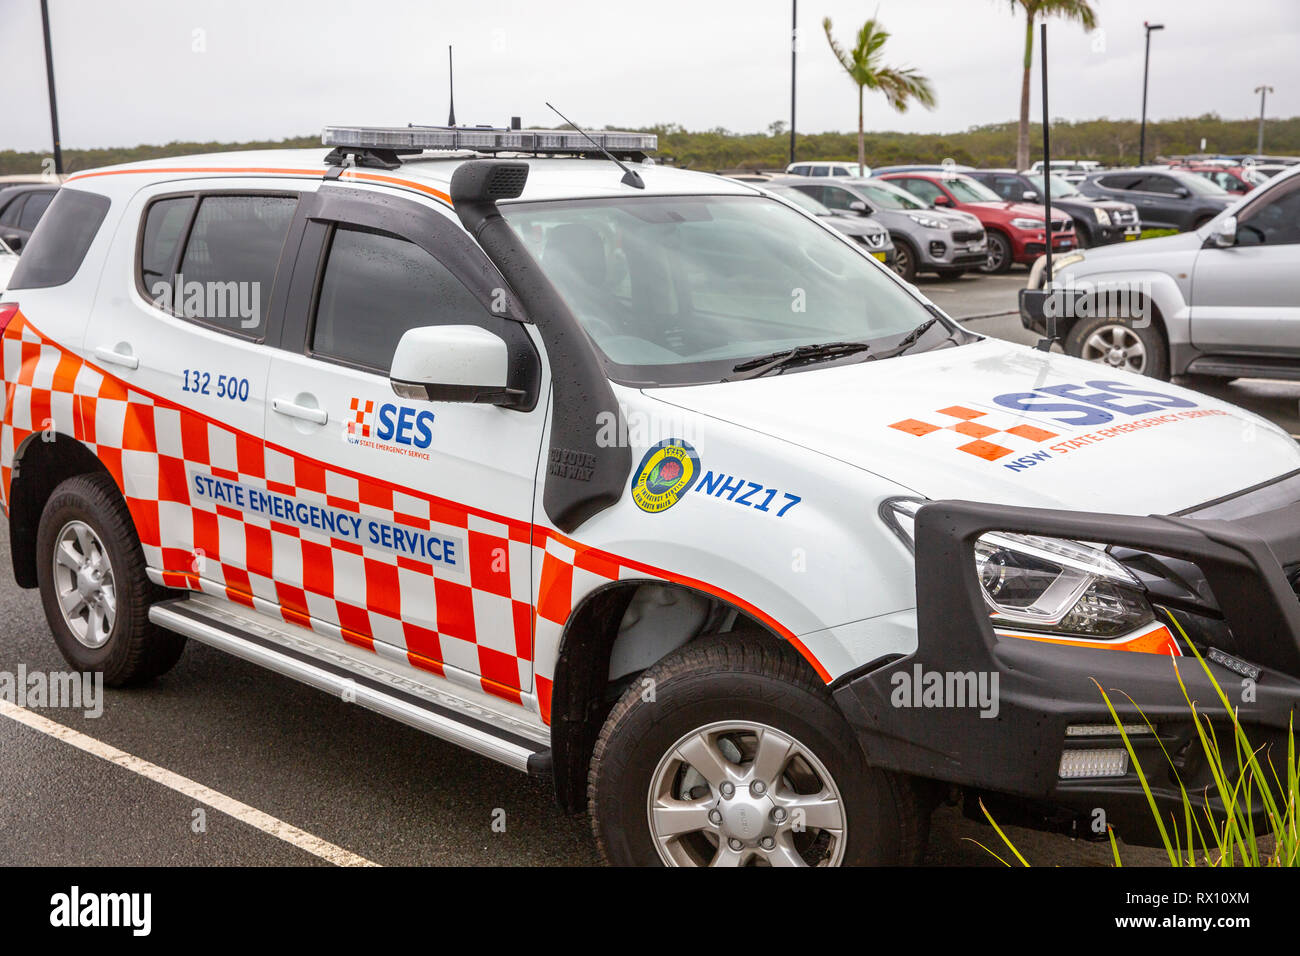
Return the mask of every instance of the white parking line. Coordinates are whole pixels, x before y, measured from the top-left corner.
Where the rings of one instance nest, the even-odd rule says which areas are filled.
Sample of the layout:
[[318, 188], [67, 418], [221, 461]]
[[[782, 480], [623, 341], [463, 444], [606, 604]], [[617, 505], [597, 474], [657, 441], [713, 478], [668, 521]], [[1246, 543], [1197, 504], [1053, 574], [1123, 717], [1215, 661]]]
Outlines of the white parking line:
[[130, 754], [11, 702], [0, 699], [0, 714], [39, 732], [154, 781], [329, 862], [341, 866], [379, 866], [373, 862], [183, 776]]

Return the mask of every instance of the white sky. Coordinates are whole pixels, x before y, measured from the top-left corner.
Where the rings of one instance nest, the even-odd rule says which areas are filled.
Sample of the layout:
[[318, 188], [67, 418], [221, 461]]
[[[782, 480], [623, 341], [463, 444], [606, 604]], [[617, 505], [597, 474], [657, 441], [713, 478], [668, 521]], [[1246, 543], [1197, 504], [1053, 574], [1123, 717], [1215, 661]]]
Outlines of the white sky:
[[[64, 147], [126, 146], [179, 140], [229, 141], [311, 134], [327, 124], [445, 123], [447, 106], [446, 44], [456, 45], [456, 111], [459, 122], [503, 125], [515, 113], [528, 125], [556, 122], [543, 103], [548, 98], [581, 125], [679, 123], [690, 129], [760, 130], [789, 115], [789, 0], [533, 0], [49, 0]], [[1300, 0], [1094, 0], [1101, 30], [1089, 36], [1077, 25], [1051, 21], [1052, 114], [1062, 118], [1136, 118], [1140, 111], [1143, 19], [1167, 24], [1153, 39], [1149, 117], [1156, 119], [1217, 113], [1233, 119], [1258, 115], [1257, 85], [1270, 84], [1269, 117], [1300, 115]], [[867, 128], [946, 132], [1016, 118], [1024, 27], [1007, 0], [804, 0], [800, 5], [799, 130], [807, 132], [856, 129], [855, 88], [831, 55], [820, 26], [823, 15], [833, 16], [837, 37], [850, 46], [855, 28], [876, 9], [889, 31], [888, 61], [917, 68], [933, 80], [939, 107], [896, 115], [876, 96], [867, 102]], [[47, 150], [49, 131], [38, 0], [0, 0], [0, 58], [7, 81], [0, 112], [0, 149]], [[1036, 73], [1033, 115], [1039, 116]]]

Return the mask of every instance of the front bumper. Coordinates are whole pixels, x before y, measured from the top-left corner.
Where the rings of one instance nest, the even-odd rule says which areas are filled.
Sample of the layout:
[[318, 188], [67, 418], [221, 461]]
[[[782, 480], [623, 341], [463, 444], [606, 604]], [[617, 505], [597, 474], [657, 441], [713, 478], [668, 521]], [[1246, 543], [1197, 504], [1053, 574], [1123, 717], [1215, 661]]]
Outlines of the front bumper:
[[[1227, 652], [1259, 670], [1247, 688], [1242, 675], [1212, 662], [1208, 667], [1234, 707], [1265, 769], [1270, 757], [1284, 780], [1288, 726], [1300, 700], [1300, 606], [1283, 566], [1300, 564], [1300, 505], [1233, 521], [1099, 515], [955, 502], [931, 502], [916, 517], [918, 645], [914, 654], [872, 664], [838, 682], [834, 694], [873, 765], [1004, 797], [1036, 820], [1011, 820], [1096, 835], [1097, 813], [1129, 843], [1157, 843], [1159, 834], [1133, 767], [1122, 776], [1061, 779], [1063, 750], [1122, 748], [1119, 733], [1067, 738], [1069, 726], [1115, 726], [1097, 685], [1105, 689], [1125, 725], [1153, 723], [1159, 732], [1130, 737], [1164, 819], [1182, 820], [1181, 782], [1197, 806], [1221, 809], [1192, 714], [1175, 674], [1175, 664], [1198, 711], [1212, 719], [1229, 764], [1235, 752], [1221, 699], [1196, 658], [1055, 645], [995, 635], [974, 569], [973, 546], [980, 534], [997, 529], [1120, 545], [1195, 563], [1203, 572], [1223, 617], [1220, 632], [1232, 634]], [[936, 706], [919, 706], [897, 690], [926, 674], [984, 676], [985, 684], [996, 688], [996, 708], [957, 706], [951, 698]]]

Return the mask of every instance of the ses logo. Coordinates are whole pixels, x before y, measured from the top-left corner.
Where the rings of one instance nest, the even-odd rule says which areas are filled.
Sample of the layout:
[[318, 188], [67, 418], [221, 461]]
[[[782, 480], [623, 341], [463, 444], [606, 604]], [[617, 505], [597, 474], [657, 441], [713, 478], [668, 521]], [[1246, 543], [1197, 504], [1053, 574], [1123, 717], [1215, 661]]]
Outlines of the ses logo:
[[651, 447], [642, 460], [632, 479], [631, 492], [634, 501], [641, 510], [652, 513], [659, 513], [673, 506], [694, 484], [700, 473], [700, 459], [692, 445], [680, 439], [667, 439]]
[[429, 455], [426, 450], [432, 443], [435, 414], [430, 410], [389, 402], [376, 405], [375, 401], [352, 397], [350, 407], [352, 418], [347, 423], [345, 438], [349, 443], [405, 455], [427, 459]]

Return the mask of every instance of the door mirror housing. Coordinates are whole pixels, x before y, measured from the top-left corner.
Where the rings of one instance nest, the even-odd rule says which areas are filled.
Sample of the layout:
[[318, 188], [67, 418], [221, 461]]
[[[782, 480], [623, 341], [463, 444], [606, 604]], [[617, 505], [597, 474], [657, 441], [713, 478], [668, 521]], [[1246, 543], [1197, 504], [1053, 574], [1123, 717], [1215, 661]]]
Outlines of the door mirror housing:
[[495, 334], [478, 326], [449, 325], [414, 328], [404, 333], [395, 351], [390, 372], [390, 381], [395, 394], [408, 399], [495, 405], [511, 408], [520, 404], [526, 395], [522, 389], [509, 387], [510, 354], [506, 342]]
[[934, 199], [931, 206], [938, 207], [947, 207], [952, 206], [952, 202], [947, 195], [939, 194]]
[[867, 216], [870, 211], [866, 203], [861, 200], [851, 201], [848, 207], [849, 210], [861, 216]]
[[1022, 195], [1023, 200], [1033, 202], [1039, 200], [1039, 194], [1033, 190], [1025, 190]]
[[1214, 245], [1219, 248], [1228, 248], [1237, 244], [1237, 216], [1228, 216], [1215, 225], [1210, 238]]
[[1175, 194], [1177, 197], [1185, 199], [1191, 197], [1191, 192], [1186, 186], [1178, 186], [1175, 190]]

